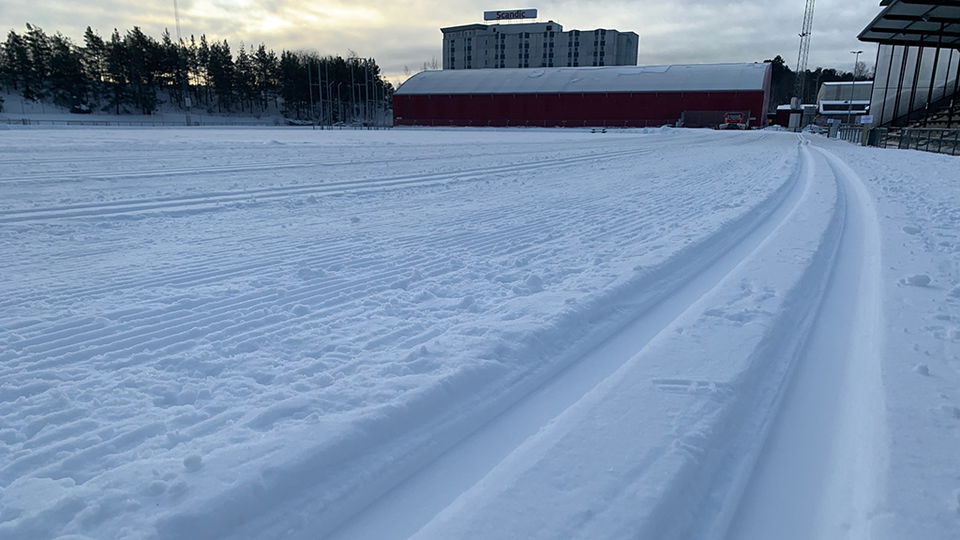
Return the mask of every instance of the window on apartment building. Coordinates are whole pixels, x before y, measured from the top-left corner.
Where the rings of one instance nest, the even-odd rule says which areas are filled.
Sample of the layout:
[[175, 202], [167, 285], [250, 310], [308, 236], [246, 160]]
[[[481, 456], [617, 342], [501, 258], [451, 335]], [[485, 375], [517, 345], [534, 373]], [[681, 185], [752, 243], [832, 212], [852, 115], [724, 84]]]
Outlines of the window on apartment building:
[[546, 28], [547, 31], [551, 31], [552, 30], [552, 26], [550, 25], [549, 24]]

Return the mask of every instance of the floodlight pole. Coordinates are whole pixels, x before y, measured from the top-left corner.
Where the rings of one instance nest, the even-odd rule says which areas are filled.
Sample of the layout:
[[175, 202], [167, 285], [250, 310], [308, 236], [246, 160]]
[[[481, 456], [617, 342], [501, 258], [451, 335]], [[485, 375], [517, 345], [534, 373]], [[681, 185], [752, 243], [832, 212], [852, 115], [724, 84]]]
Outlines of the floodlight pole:
[[850, 98], [848, 102], [848, 124], [852, 124], [852, 103], [854, 96], [854, 90], [856, 79], [856, 72], [858, 64], [859, 55], [864, 52], [861, 50], [854, 51], [850, 51], [851, 54], [855, 54], [855, 61], [854, 68], [852, 74], [851, 89], [850, 94]]

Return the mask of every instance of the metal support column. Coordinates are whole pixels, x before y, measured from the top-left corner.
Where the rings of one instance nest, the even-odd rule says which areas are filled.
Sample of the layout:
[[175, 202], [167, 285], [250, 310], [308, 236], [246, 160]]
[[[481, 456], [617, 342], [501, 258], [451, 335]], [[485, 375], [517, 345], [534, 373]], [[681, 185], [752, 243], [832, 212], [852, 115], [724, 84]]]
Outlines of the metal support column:
[[[886, 80], [884, 84], [883, 97], [881, 104], [881, 110], [880, 110], [877, 124], [885, 124], [885, 109], [887, 100], [893, 61], [896, 51], [896, 45], [890, 45], [890, 56], [886, 76]], [[878, 47], [878, 63], [874, 65], [879, 65], [879, 51], [881, 47]], [[895, 115], [890, 118], [892, 120]]]
[[924, 50], [924, 46], [918, 47], [918, 52], [911, 89], [910, 102], [907, 111], [907, 119], [908, 123], [913, 119], [912, 113], [917, 110], [916, 103], [917, 92], [919, 85], [920, 73]]
[[894, 121], [901, 117], [900, 111], [900, 107], [902, 95], [904, 76], [906, 70], [907, 60], [909, 53], [909, 46], [904, 45], [903, 50], [901, 64], [899, 72], [898, 83], [896, 94], [893, 114], [891, 120]]

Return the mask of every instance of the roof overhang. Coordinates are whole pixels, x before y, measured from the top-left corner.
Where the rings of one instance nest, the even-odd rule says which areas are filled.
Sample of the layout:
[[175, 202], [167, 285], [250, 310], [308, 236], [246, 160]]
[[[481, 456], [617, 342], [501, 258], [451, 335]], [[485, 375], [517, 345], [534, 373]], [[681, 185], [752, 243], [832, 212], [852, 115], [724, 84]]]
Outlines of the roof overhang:
[[881, 12], [858, 36], [861, 41], [890, 45], [919, 46], [960, 49], [960, 0], [883, 0], [881, 4], [884, 8]]
[[482, 24], [478, 23], [472, 23], [470, 24], [448, 27], [441, 28], [441, 32], [445, 34], [452, 32], [456, 32], [468, 30], [487, 30], [491, 25]]

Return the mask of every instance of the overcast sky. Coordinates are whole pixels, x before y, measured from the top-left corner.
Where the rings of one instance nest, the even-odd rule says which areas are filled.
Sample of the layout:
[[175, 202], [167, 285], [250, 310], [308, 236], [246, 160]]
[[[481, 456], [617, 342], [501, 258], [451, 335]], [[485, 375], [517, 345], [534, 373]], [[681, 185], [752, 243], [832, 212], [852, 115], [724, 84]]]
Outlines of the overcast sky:
[[[350, 1], [338, 0], [179, 0], [181, 25], [184, 36], [206, 34], [209, 39], [227, 39], [235, 50], [242, 44], [264, 44], [273, 49], [310, 49], [323, 54], [346, 55], [349, 48], [364, 57], [374, 57], [394, 81], [408, 68], [414, 73], [441, 52], [441, 27], [481, 21], [484, 9], [538, 8], [541, 19], [558, 21], [567, 30], [605, 28], [639, 33], [639, 64], [758, 61], [781, 55], [795, 68], [805, 0], [640, 0], [628, 1], [544, 0], [528, 3], [476, 2], [464, 0]], [[79, 42], [87, 24], [106, 38], [115, 27], [125, 31], [136, 25], [155, 38], [167, 27], [175, 35], [173, 0], [0, 0], [0, 28], [21, 32], [28, 21], [50, 33], [61, 32]], [[856, 36], [880, 10], [879, 0], [818, 0], [814, 20], [809, 67], [824, 66], [851, 70], [853, 58], [849, 50], [864, 49], [862, 60], [872, 67], [877, 47], [857, 41]]]

